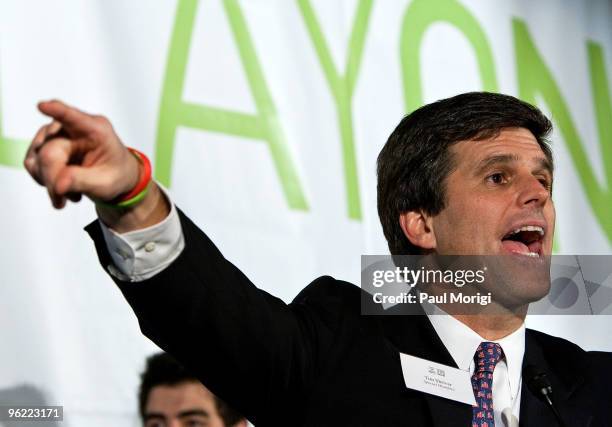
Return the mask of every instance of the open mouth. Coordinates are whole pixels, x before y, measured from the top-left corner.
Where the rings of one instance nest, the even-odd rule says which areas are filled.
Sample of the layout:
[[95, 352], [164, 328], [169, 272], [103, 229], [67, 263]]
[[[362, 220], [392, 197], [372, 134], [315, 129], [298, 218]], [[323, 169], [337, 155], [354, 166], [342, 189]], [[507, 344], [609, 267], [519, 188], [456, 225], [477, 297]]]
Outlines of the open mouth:
[[542, 243], [545, 232], [543, 227], [536, 225], [525, 225], [508, 232], [502, 239], [502, 245], [506, 251], [517, 254], [537, 258], [542, 257]]

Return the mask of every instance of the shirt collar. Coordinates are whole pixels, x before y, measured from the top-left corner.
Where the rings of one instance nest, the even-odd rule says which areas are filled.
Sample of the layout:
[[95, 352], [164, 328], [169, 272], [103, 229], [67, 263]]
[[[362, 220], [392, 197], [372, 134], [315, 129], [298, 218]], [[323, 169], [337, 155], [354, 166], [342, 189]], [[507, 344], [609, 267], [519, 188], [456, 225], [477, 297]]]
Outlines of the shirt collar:
[[[434, 305], [424, 307], [428, 317], [438, 335], [460, 369], [470, 371], [473, 366], [473, 361], [475, 352], [480, 343], [486, 340], [466, 325]], [[523, 357], [525, 350], [525, 326], [523, 322], [518, 329], [501, 339], [491, 341], [500, 344], [503, 350], [507, 367], [511, 394], [516, 396], [521, 381]]]

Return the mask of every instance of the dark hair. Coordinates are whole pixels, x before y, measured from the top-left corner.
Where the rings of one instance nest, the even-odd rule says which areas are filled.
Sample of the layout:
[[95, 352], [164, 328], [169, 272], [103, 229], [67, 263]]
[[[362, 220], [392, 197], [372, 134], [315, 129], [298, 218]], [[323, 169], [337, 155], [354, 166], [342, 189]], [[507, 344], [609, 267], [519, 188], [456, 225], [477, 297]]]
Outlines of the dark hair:
[[[189, 372], [171, 356], [163, 351], [147, 357], [145, 369], [141, 376], [141, 382], [139, 392], [139, 412], [143, 420], [144, 418], [146, 405], [150, 392], [154, 387], [162, 385], [173, 386], [185, 382], [200, 382], [196, 377]], [[217, 410], [226, 427], [233, 426], [245, 418], [216, 396], [214, 396]]]
[[546, 139], [552, 128], [550, 120], [537, 108], [512, 96], [485, 92], [471, 92], [445, 99], [423, 106], [403, 118], [391, 135], [378, 156], [377, 165], [377, 175], [378, 213], [391, 254], [419, 254], [422, 250], [410, 242], [404, 234], [399, 223], [400, 214], [414, 210], [421, 210], [430, 215], [437, 215], [445, 206], [445, 180], [454, 168], [453, 160], [449, 147], [460, 141], [489, 139], [498, 135], [501, 130], [512, 127], [526, 128], [533, 134], [551, 165], [553, 164], [552, 153]]

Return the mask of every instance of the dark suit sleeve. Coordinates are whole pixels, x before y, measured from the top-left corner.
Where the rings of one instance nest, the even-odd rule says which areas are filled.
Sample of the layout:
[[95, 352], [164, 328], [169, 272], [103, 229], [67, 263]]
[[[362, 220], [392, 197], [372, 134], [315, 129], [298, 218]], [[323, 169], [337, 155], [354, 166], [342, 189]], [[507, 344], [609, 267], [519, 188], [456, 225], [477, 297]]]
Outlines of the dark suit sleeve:
[[[253, 421], [265, 421], [282, 418], [285, 411], [294, 418], [298, 410], [297, 403], [304, 399], [319, 369], [327, 348], [331, 345], [343, 299], [337, 298], [338, 307], [326, 300], [326, 288], [333, 288], [335, 280], [330, 277], [318, 278], [289, 305], [253, 285], [241, 271], [225, 259], [208, 237], [179, 210], [180, 219], [185, 238], [185, 248], [179, 257], [167, 268], [152, 278], [142, 282], [123, 282], [111, 276], [135, 312], [142, 332], [153, 341], [192, 370], [206, 386]], [[101, 264], [105, 269], [112, 263], [97, 220], [86, 228], [95, 243]]]

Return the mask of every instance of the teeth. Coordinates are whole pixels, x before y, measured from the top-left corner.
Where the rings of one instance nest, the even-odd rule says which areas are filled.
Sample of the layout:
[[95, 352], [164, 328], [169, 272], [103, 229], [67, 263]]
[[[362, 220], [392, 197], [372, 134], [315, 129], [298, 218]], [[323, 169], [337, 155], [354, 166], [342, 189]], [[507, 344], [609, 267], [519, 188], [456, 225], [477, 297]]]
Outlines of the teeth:
[[523, 255], [536, 258], [539, 257], [538, 253], [533, 252], [529, 252], [525, 253], [517, 252], [521, 255]]
[[528, 226], [524, 226], [513, 231], [512, 234], [516, 234], [523, 231], [536, 231], [542, 236], [544, 235], [544, 231], [542, 227], [537, 226], [527, 225]]

